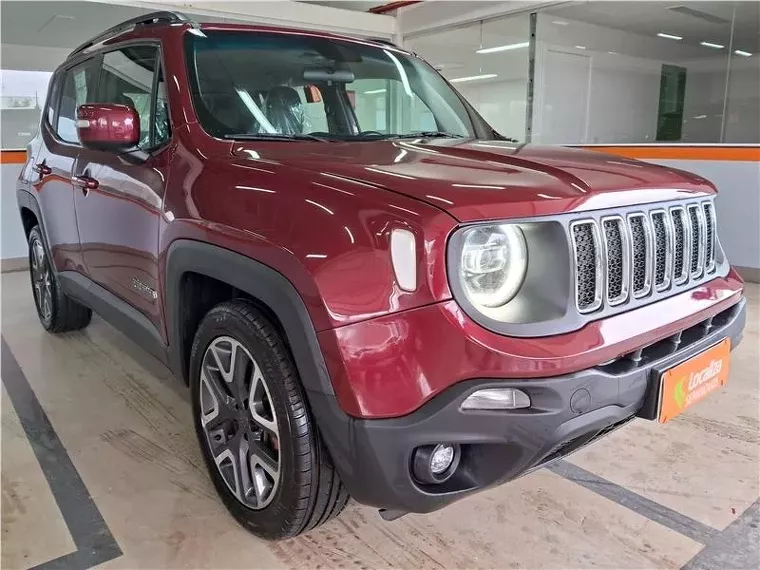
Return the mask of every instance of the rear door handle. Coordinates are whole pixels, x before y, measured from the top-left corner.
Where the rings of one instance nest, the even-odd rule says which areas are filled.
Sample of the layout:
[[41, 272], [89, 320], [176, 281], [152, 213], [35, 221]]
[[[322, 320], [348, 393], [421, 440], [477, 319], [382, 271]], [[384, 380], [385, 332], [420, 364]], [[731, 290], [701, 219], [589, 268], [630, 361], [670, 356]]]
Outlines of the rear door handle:
[[82, 188], [83, 192], [85, 195], [91, 190], [97, 189], [100, 183], [95, 179], [91, 177], [87, 176], [72, 176], [71, 181], [73, 185]]
[[48, 166], [43, 163], [37, 163], [32, 167], [33, 171], [41, 175], [41, 176], [48, 175], [52, 173], [52, 169]]

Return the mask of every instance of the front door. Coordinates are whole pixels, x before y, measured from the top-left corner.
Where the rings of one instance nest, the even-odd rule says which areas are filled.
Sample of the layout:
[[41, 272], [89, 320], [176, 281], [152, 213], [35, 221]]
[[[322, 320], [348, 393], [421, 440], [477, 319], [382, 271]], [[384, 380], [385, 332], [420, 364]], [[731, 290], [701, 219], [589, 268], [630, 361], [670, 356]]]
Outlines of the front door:
[[158, 242], [160, 218], [169, 162], [169, 122], [164, 85], [160, 62], [160, 51], [157, 45], [133, 45], [103, 54], [96, 102], [130, 105], [136, 109], [140, 118], [140, 140], [137, 149], [128, 153], [88, 149], [82, 152], [74, 165], [75, 183], [79, 184], [75, 196], [76, 208], [83, 258], [92, 280], [143, 313], [160, 330], [160, 309], [158, 297]]
[[53, 262], [59, 271], [70, 270], [85, 273], [75, 212], [75, 198], [72, 176], [75, 163], [81, 151], [76, 126], [75, 111], [77, 106], [93, 101], [98, 62], [96, 57], [55, 74], [48, 105], [41, 126], [41, 144], [34, 163], [35, 176], [33, 184], [40, 207], [47, 240]]

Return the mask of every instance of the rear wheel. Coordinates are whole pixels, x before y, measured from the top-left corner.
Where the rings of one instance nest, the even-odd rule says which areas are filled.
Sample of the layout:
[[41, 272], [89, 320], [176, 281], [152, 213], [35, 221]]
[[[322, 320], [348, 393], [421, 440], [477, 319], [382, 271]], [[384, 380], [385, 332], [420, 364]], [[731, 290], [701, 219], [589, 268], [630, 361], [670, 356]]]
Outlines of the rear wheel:
[[342, 511], [348, 501], [348, 495], [320, 438], [307, 406], [302, 388], [285, 342], [270, 322], [250, 303], [244, 300], [235, 300], [217, 305], [204, 318], [197, 331], [192, 350], [190, 363], [193, 410], [197, 434], [210, 475], [217, 491], [231, 514], [248, 530], [264, 538], [277, 539], [292, 537], [325, 522]]
[[78, 330], [87, 326], [91, 319], [91, 310], [75, 301], [62, 292], [48, 257], [39, 226], [35, 226], [29, 233], [29, 255], [30, 275], [33, 295], [40, 322], [46, 330], [57, 333]]

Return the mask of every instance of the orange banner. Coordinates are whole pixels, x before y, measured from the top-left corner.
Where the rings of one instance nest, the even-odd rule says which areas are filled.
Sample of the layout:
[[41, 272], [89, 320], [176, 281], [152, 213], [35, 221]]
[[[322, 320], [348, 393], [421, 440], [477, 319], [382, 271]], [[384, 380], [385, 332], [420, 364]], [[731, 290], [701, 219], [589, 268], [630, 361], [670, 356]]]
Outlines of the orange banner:
[[691, 147], [687, 146], [650, 145], [632, 146], [589, 146], [577, 145], [581, 148], [612, 154], [629, 158], [640, 159], [696, 160], [707, 161], [760, 161], [760, 147], [695, 146]]
[[26, 151], [17, 150], [15, 151], [0, 151], [0, 164], [24, 164], [27, 159]]

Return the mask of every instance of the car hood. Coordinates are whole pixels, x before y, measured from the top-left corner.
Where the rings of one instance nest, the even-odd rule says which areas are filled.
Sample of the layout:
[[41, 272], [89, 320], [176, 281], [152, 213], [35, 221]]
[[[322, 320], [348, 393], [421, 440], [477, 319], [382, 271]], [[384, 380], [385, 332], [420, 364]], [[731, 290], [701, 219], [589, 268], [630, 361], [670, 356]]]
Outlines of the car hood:
[[423, 139], [342, 143], [307, 143], [266, 144], [267, 150], [252, 142], [235, 143], [233, 153], [239, 157], [259, 156], [264, 159], [330, 176], [379, 187], [423, 201], [444, 210], [460, 221], [532, 217], [563, 212], [591, 210], [676, 199], [690, 195], [715, 193], [714, 187], [703, 178], [683, 171], [592, 151], [556, 146], [521, 145], [499, 141]]

